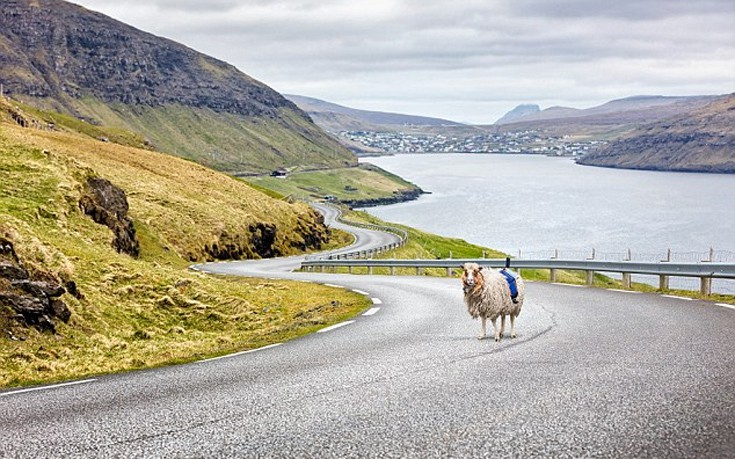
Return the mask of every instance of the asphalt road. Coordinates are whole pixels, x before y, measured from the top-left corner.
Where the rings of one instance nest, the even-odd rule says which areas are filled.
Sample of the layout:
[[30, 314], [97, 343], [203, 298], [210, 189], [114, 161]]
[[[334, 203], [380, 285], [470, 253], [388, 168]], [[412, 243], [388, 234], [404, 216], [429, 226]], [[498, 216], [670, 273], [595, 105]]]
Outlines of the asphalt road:
[[527, 301], [517, 323], [518, 339], [478, 341], [479, 324], [466, 315], [458, 279], [293, 273], [283, 272], [276, 262], [276, 271], [269, 271], [267, 263], [207, 265], [202, 269], [305, 279], [361, 290], [374, 299], [374, 308], [338, 327], [266, 349], [193, 364], [98, 378], [72, 385], [45, 387], [38, 390], [0, 392], [0, 457], [435, 457], [735, 457], [735, 310], [700, 301], [528, 282]]

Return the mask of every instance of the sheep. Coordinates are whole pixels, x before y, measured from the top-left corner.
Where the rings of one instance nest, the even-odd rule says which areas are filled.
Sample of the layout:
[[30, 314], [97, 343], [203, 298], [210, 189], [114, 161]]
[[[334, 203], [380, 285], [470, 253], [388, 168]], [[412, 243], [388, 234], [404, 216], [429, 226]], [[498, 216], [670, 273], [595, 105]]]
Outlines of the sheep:
[[[523, 304], [525, 291], [523, 280], [519, 275], [516, 279], [518, 294], [514, 302], [511, 297], [511, 292], [507, 280], [499, 271], [489, 268], [484, 269], [476, 263], [466, 263], [460, 267], [464, 270], [461, 279], [463, 284], [464, 298], [468, 312], [472, 317], [481, 319], [481, 335], [477, 338], [481, 340], [486, 339], [486, 319], [492, 320], [495, 341], [499, 341], [504, 333], [506, 315], [510, 316], [511, 330], [511, 338], [516, 338], [515, 325], [515, 319], [520, 312]], [[496, 320], [499, 315], [501, 319], [500, 330], [496, 326]]]

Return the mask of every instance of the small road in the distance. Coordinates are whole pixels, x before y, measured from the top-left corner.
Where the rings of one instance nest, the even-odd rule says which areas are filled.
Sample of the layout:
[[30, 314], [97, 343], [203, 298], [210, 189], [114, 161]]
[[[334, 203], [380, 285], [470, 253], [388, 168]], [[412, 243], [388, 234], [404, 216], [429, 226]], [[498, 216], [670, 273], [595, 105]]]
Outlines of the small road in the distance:
[[477, 341], [479, 325], [466, 314], [458, 279], [294, 273], [260, 262], [200, 266], [209, 272], [244, 273], [328, 283], [366, 292], [373, 299], [374, 307], [341, 326], [269, 348], [198, 363], [98, 378], [78, 384], [25, 392], [0, 391], [0, 457], [16, 458], [69, 457], [418, 457], [570, 457], [734, 458], [735, 452], [735, 311], [709, 302], [541, 283], [527, 283], [527, 301], [517, 323], [518, 339]]

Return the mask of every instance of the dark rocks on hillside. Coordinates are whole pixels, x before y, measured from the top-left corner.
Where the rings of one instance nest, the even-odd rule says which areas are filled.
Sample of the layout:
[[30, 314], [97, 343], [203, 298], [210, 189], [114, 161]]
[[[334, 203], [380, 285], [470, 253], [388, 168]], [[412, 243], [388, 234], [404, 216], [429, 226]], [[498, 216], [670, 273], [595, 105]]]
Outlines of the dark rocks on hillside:
[[267, 258], [281, 255], [281, 252], [274, 246], [277, 234], [277, 228], [274, 224], [262, 222], [259, 222], [248, 226], [249, 234], [234, 234], [224, 231], [220, 234], [216, 242], [204, 247], [204, 251], [208, 256], [218, 260], [253, 258], [257, 256], [261, 258]]
[[[0, 237], [0, 315], [12, 317], [19, 323], [28, 327], [35, 327], [42, 331], [56, 332], [55, 318], [67, 323], [72, 315], [66, 304], [59, 298], [67, 291], [49, 273], [38, 273], [32, 276], [22, 265], [14, 249], [12, 242]], [[3, 330], [13, 336], [10, 330]]]
[[273, 248], [277, 233], [277, 228], [274, 224], [261, 222], [249, 226], [249, 230], [251, 233], [250, 241], [258, 255], [264, 258], [268, 258], [280, 255], [278, 251]]
[[106, 179], [98, 177], [90, 177], [87, 182], [86, 192], [81, 198], [79, 204], [81, 209], [97, 223], [104, 225], [111, 229], [114, 235], [113, 246], [119, 253], [125, 253], [134, 257], [139, 257], [140, 250], [133, 222], [127, 214], [129, 208], [127, 198], [124, 191]]
[[303, 239], [303, 243], [298, 243], [294, 242], [292, 246], [297, 248], [302, 251], [306, 251], [310, 249], [321, 250], [324, 244], [328, 243], [330, 239], [330, 230], [324, 223], [324, 216], [320, 213], [313, 210], [312, 214], [314, 218], [313, 220], [300, 219], [298, 223], [297, 230]]

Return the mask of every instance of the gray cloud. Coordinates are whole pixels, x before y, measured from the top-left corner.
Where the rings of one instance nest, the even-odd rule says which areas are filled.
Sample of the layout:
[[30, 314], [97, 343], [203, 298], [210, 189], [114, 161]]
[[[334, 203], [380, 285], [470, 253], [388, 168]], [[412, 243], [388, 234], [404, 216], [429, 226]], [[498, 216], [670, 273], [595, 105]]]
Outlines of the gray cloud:
[[301, 94], [367, 109], [391, 110], [475, 122], [491, 122], [520, 102], [584, 107], [635, 94], [679, 95], [735, 92], [735, 1], [627, 0], [611, 2], [576, 0], [464, 0], [349, 0], [218, 0], [205, 2], [184, 0], [151, 0], [143, 4], [132, 0], [77, 0], [76, 2], [153, 33], [170, 38], [229, 62], [281, 92]]

